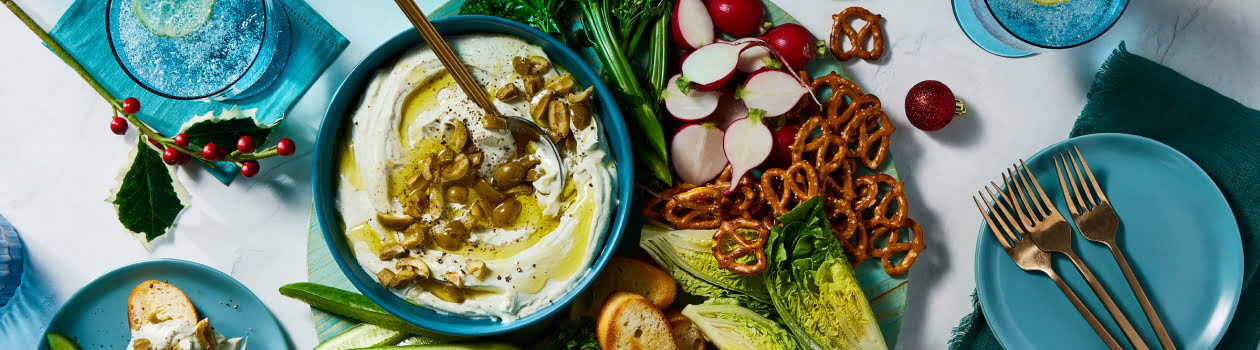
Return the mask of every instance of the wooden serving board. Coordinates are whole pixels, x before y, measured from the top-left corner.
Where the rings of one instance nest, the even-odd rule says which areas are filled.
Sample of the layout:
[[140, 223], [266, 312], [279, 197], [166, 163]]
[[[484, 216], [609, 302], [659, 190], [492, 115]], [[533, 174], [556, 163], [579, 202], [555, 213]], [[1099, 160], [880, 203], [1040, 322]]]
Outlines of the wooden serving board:
[[[894, 348], [899, 334], [908, 288], [908, 273], [897, 277], [887, 276], [878, 259], [868, 259], [855, 268], [856, 277], [870, 303], [889, 349]], [[309, 223], [307, 261], [309, 281], [350, 291], [357, 291], [337, 266], [323, 238], [319, 225], [312, 211]], [[358, 322], [313, 308], [314, 325], [321, 343], [357, 324]], [[812, 61], [806, 68], [812, 78], [834, 72], [847, 78], [847, 74], [839, 62], [828, 54]], [[775, 24], [790, 23], [800, 23], [770, 1], [763, 0], [767, 20]], [[456, 15], [464, 0], [451, 0], [431, 13], [428, 17], [435, 19]], [[898, 179], [893, 158], [890, 154], [880, 171]], [[637, 233], [627, 232], [620, 244], [638, 249]], [[601, 66], [594, 52], [578, 52], [596, 71]]]

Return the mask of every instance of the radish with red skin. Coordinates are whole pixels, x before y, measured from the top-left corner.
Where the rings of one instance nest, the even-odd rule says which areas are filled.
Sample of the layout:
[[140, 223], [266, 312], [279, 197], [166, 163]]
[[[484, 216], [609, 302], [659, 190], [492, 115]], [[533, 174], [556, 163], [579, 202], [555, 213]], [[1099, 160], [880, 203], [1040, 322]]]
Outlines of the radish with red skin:
[[721, 87], [734, 75], [739, 59], [740, 53], [753, 44], [748, 42], [740, 43], [730, 43], [725, 42], [710, 44], [700, 48], [693, 52], [683, 61], [681, 69], [684, 84], [690, 84], [695, 88], [701, 91], [712, 91]]
[[662, 96], [667, 111], [675, 118], [685, 122], [697, 121], [708, 117], [714, 113], [718, 106], [721, 93], [714, 91], [708, 92], [691, 89], [685, 93], [680, 90], [677, 82], [682, 75], [675, 75], [666, 83], [665, 90]]
[[815, 37], [804, 27], [793, 23], [786, 23], [774, 27], [761, 37], [769, 47], [779, 54], [789, 67], [802, 70], [817, 54]]
[[708, 12], [717, 29], [724, 33], [733, 37], [744, 37], [756, 34], [760, 28], [765, 14], [760, 0], [708, 0]]
[[746, 79], [744, 85], [737, 89], [736, 98], [742, 99], [750, 114], [764, 113], [764, 117], [775, 117], [786, 113], [796, 106], [801, 97], [810, 92], [809, 87], [803, 84], [798, 76], [784, 71], [765, 68], [753, 73]]
[[791, 155], [790, 147], [794, 142], [799, 129], [796, 125], [790, 123], [786, 123], [777, 130], [772, 133], [774, 143], [771, 152], [770, 160], [767, 163], [772, 166], [783, 168], [790, 166], [792, 154]]
[[729, 125], [724, 136], [723, 145], [725, 155], [732, 168], [732, 177], [728, 189], [724, 190], [724, 194], [729, 194], [735, 190], [743, 176], [750, 170], [765, 162], [771, 152], [774, 143], [772, 133], [759, 116], [749, 116], [748, 118], [740, 119]]
[[719, 128], [724, 130], [732, 123], [737, 120], [748, 117], [748, 111], [743, 102], [735, 98], [733, 93], [723, 92], [719, 99], [718, 106], [709, 120], [715, 124]]
[[752, 37], [742, 38], [732, 41], [732, 43], [752, 43], [752, 45], [740, 53], [737, 68], [740, 72], [747, 73], [752, 73], [764, 67], [768, 67], [777, 69], [782, 68], [782, 64], [777, 60], [773, 56], [770, 48], [760, 39]]
[[715, 39], [714, 24], [702, 0], [680, 0], [675, 3], [670, 24], [672, 38], [678, 46], [686, 50], [692, 50], [713, 43]]
[[685, 183], [701, 186], [719, 175], [727, 165], [727, 160], [724, 151], [724, 131], [709, 123], [693, 123], [682, 126], [675, 134], [671, 143], [671, 155], [674, 168]]

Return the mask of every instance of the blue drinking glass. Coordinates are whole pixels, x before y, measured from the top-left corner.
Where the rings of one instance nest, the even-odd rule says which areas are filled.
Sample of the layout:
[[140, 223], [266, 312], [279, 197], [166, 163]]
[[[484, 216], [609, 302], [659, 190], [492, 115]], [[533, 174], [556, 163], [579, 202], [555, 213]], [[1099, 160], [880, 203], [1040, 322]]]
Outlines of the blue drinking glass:
[[966, 35], [980, 47], [996, 55], [1007, 57], [1019, 57], [1082, 45], [1100, 36], [1113, 26], [1128, 5], [1127, 0], [952, 0], [956, 19]]
[[290, 47], [289, 21], [286, 12], [273, 0], [111, 0], [107, 6], [106, 23], [109, 40], [114, 56], [124, 71], [139, 85], [160, 96], [184, 100], [208, 99], [217, 100], [239, 99], [253, 95], [268, 88], [287, 63]]
[[25, 267], [24, 249], [15, 229], [0, 215], [0, 310], [4, 310], [4, 308], [13, 297], [22, 283], [22, 277]]

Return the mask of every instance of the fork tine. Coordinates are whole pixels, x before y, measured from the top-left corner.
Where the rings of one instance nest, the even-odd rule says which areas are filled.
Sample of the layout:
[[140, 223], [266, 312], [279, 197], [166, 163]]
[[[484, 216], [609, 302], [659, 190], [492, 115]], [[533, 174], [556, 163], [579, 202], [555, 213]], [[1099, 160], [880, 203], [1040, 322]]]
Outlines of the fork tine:
[[1084, 169], [1087, 176], [1092, 184], [1095, 191], [1102, 201], [1108, 201], [1100, 187], [1098, 182], [1095, 178], [1085, 160], [1076, 146], [1073, 147], [1077, 154], [1077, 158]]
[[[1002, 235], [998, 233], [999, 229], [990, 218], [989, 215], [980, 204], [979, 200], [973, 195], [973, 200], [981, 213], [984, 220], [991, 229], [993, 234], [997, 240], [1003, 247], [1008, 249], [1012, 247], [1002, 236]], [[990, 211], [992, 211], [992, 207], [990, 205]]]
[[[1045, 215], [1042, 214], [1040, 206], [1029, 200], [1035, 198], [1029, 189], [1027, 189], [1027, 183], [1020, 184], [1022, 178], [1016, 175], [1012, 168], [1008, 168], [1007, 171], [1014, 186], [1016, 192], [1009, 192], [1014, 194], [1015, 199], [1024, 206], [1026, 210], [1032, 220], [1038, 222], [1044, 219]], [[1008, 192], [1012, 190], [1008, 185]], [[1034, 211], [1034, 207], [1037, 209]]]
[[[1087, 210], [1087, 207], [1081, 199], [1079, 191], [1076, 186], [1075, 180], [1072, 176], [1071, 169], [1068, 165], [1066, 159], [1061, 154], [1053, 158], [1055, 165], [1056, 172], [1065, 201], [1071, 214], [1075, 215], [1079, 215], [1081, 211], [1078, 211], [1076, 203], [1080, 201], [1081, 210]], [[1065, 180], [1063, 174], [1065, 168], [1067, 172], [1067, 180]], [[1062, 167], [1059, 165], [1062, 161]], [[1077, 199], [1074, 202], [1073, 198]]]
[[1024, 228], [1032, 228], [1032, 220], [1028, 217], [1033, 214], [1025, 215], [1025, 210], [1018, 205], [1023, 202], [1017, 196], [1015, 186], [1008, 178], [1006, 174], [1002, 174], [1003, 181], [1005, 185], [1005, 188], [993, 184], [994, 189], [1003, 196], [1000, 197], [1005, 201], [1007, 205], [1015, 215], [1014, 216], [1019, 218], [1020, 222]]
[[[1027, 166], [1022, 158], [1020, 162], [1023, 173], [1027, 176], [1029, 181], [1031, 181], [1036, 190], [1037, 194], [1041, 200], [1040, 204], [1044, 206], [1048, 217], [1051, 213], [1055, 212], [1054, 204], [1048, 197], [1041, 186], [1040, 187], [1039, 182], [1027, 167]], [[1030, 196], [1031, 200], [1036, 200], [1036, 196]]]
[[1091, 206], [1096, 205], [1098, 202], [1094, 200], [1094, 197], [1087, 184], [1087, 180], [1081, 172], [1081, 166], [1077, 157], [1069, 151], [1068, 156], [1072, 159], [1072, 163], [1076, 176], [1080, 183], [1079, 191], [1084, 192], [1087, 202]]
[[[1005, 231], [1012, 241], [1020, 241], [1022, 233], [1025, 232], [1023, 226], [1020, 226], [1020, 223], [1014, 220], [1007, 210], [988, 187], [984, 188], [994, 202], [1006, 218], [1006, 222], [1011, 223], [1009, 229], [1001, 219], [1001, 217], [997, 215], [997, 211], [994, 211], [994, 217], [1002, 227], [1007, 229]], [[989, 198], [985, 198], [986, 204], [990, 202]], [[990, 206], [990, 210], [992, 211], [994, 207]], [[983, 193], [980, 197], [984, 198]], [[1017, 236], [1016, 232], [1020, 233]]]
[[[1090, 194], [1088, 188], [1085, 184], [1085, 180], [1082, 176], [1079, 170], [1080, 167], [1075, 158], [1070, 152], [1065, 152], [1064, 166], [1068, 174], [1068, 176], [1072, 184], [1072, 188], [1082, 211], [1088, 211], [1094, 204], [1093, 198]], [[1087, 201], [1086, 196], [1089, 196]]]

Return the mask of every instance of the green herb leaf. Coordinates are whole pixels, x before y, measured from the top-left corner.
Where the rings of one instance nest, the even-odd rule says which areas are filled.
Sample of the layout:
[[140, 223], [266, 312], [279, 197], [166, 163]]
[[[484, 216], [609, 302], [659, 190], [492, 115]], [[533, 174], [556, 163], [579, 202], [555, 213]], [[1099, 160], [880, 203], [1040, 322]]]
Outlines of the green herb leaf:
[[228, 149], [235, 149], [236, 142], [242, 136], [250, 135], [258, 146], [264, 145], [274, 125], [264, 125], [255, 121], [252, 115], [254, 110], [241, 111], [238, 107], [234, 107], [230, 110], [226, 109], [216, 117], [212, 112], [194, 118], [185, 123], [181, 128], [181, 133], [188, 135], [190, 142], [194, 149], [203, 146], [210, 141]]
[[168, 166], [164, 164], [159, 153], [142, 141], [138, 141], [134, 160], [125, 174], [111, 201], [116, 207], [119, 220], [127, 230], [143, 235], [145, 239], [145, 247], [152, 240], [165, 234], [174, 223], [175, 219], [185, 206], [180, 194], [181, 191]]

